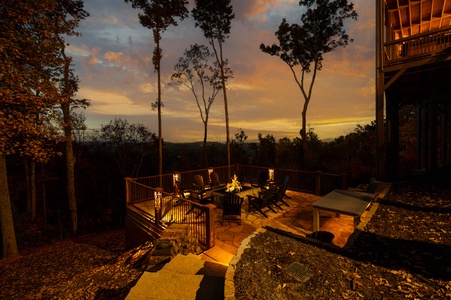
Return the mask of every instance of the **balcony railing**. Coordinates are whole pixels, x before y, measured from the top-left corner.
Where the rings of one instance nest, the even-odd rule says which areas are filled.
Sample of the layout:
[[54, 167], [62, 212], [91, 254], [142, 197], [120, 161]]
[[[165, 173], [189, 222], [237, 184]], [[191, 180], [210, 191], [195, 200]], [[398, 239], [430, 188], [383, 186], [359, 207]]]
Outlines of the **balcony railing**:
[[451, 46], [451, 27], [447, 27], [439, 30], [432, 31], [385, 43], [384, 45], [385, 63], [387, 65], [404, 62], [404, 61], [418, 59], [428, 55], [442, 51]]

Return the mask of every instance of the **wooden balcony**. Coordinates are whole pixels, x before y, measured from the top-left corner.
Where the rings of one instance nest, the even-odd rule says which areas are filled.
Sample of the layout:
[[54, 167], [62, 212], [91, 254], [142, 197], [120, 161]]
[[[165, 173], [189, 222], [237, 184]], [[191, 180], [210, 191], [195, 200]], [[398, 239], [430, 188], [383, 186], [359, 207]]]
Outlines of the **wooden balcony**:
[[388, 42], [384, 43], [384, 71], [388, 72], [410, 67], [414, 67], [443, 60], [449, 60], [451, 57], [451, 26], [444, 28]]

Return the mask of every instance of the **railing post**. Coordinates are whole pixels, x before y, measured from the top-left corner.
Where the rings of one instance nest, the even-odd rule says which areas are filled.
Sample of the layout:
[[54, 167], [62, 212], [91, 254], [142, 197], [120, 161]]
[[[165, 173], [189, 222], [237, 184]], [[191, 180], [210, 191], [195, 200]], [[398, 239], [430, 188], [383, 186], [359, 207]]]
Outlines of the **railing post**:
[[207, 216], [206, 225], [206, 240], [207, 246], [206, 244], [207, 249], [209, 249], [215, 246], [215, 225], [214, 221], [215, 217], [214, 208], [215, 210], [216, 205], [212, 204], [207, 204], [206, 206], [208, 209], [206, 216]]
[[341, 188], [345, 190], [347, 189], [347, 175], [346, 173], [342, 173], [341, 178], [341, 183], [342, 187]]
[[155, 206], [154, 204], [155, 211], [155, 215], [156, 225], [159, 226], [161, 221], [161, 214], [162, 198], [162, 194], [163, 188], [160, 187], [156, 188], [155, 187], [154, 196]]
[[132, 178], [128, 177], [125, 178], [126, 184], [126, 202], [127, 206], [130, 204], [131, 200], [130, 189], [131, 191], [131, 182]]
[[321, 193], [321, 171], [317, 171], [315, 172], [316, 176], [316, 180], [315, 183], [316, 183], [315, 187], [315, 191], [316, 195], [320, 195]]
[[173, 174], [173, 191], [174, 195], [178, 196], [179, 194], [179, 187], [177, 183], [178, 182], [180, 182], [180, 177], [181, 177], [179, 172], [175, 171]]

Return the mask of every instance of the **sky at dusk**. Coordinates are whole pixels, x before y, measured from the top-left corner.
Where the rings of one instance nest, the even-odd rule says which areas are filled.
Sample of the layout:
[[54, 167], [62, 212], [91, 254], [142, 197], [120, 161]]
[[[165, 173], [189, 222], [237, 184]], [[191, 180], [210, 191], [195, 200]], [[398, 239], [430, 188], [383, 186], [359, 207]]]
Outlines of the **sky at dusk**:
[[[152, 54], [154, 47], [152, 31], [142, 26], [138, 19], [138, 11], [122, 0], [85, 0], [85, 8], [91, 16], [81, 22], [78, 30], [83, 36], [66, 39], [70, 44], [68, 53], [73, 57], [74, 68], [80, 80], [80, 88], [76, 97], [91, 99], [91, 105], [85, 112], [88, 129], [98, 129], [115, 118], [125, 118], [131, 123], [142, 123], [152, 132], [158, 133], [157, 112], [151, 109], [151, 103], [157, 99], [157, 79], [152, 62]], [[299, 136], [303, 98], [288, 66], [278, 58], [262, 52], [258, 47], [262, 43], [273, 45], [277, 40], [274, 34], [284, 17], [290, 23], [299, 22], [301, 11], [298, 0], [232, 0], [235, 16], [232, 22], [231, 34], [224, 44], [224, 57], [228, 58], [235, 77], [229, 81], [228, 90], [230, 133], [232, 139], [241, 127], [248, 136], [248, 140], [256, 140], [259, 132], [263, 135], [271, 134], [277, 139], [287, 137], [291, 139]], [[323, 70], [318, 73], [307, 115], [307, 122], [322, 139], [334, 138], [352, 132], [357, 124], [367, 124], [374, 120], [375, 94], [375, 16], [374, 1], [354, 0], [355, 8], [359, 15], [358, 21], [347, 21], [347, 33], [355, 40], [345, 49], [338, 49], [324, 56]], [[163, 138], [169, 142], [193, 142], [203, 140], [203, 125], [194, 97], [189, 90], [169, 85], [177, 59], [194, 43], [209, 45], [201, 30], [195, 27], [191, 16], [163, 32], [160, 46], [163, 50], [162, 71], [163, 94], [162, 123]], [[210, 113], [208, 141], [225, 142], [225, 121], [222, 93], [217, 96]], [[191, 0], [189, 10], [194, 6]]]

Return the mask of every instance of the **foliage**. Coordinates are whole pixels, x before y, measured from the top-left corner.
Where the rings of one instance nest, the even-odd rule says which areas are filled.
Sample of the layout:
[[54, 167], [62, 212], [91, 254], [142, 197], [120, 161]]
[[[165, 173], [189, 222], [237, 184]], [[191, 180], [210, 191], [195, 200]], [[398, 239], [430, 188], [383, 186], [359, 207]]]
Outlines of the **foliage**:
[[189, 3], [185, 0], [171, 0], [173, 1], [165, 0], [123, 0], [127, 3], [131, 3], [133, 8], [143, 9], [143, 13], [139, 15], [139, 22], [145, 27], [154, 31], [158, 38], [160, 33], [163, 32], [171, 25], [178, 26], [176, 19], [177, 18], [183, 19], [187, 17], [188, 12], [185, 6]]
[[240, 128], [238, 133], [235, 133], [235, 140], [233, 140], [231, 145], [232, 153], [232, 161], [242, 164], [249, 164], [249, 163], [245, 161], [247, 160], [246, 155], [246, 148], [245, 150], [244, 144], [248, 137], [245, 133], [243, 129]]
[[274, 167], [275, 161], [276, 148], [276, 144], [274, 136], [269, 134], [265, 136], [264, 138], [260, 132], [258, 136], [259, 143], [257, 161], [257, 165], [265, 167]]
[[100, 135], [97, 137], [97, 141], [102, 143], [108, 149], [112, 152], [115, 161], [122, 177], [137, 177], [143, 162], [144, 156], [151, 150], [158, 139], [155, 133], [151, 133], [143, 124], [129, 124], [127, 120], [119, 118], [116, 118], [107, 125], [101, 125]]
[[59, 65], [58, 50], [57, 36], [53, 34], [55, 25], [50, 12], [55, 10], [58, 4], [54, 1], [18, 3], [14, 1], [8, 0], [3, 2], [0, 8], [0, 61], [0, 74], [1, 78], [0, 89], [1, 108], [0, 113], [0, 154], [5, 155], [17, 153], [24, 156], [32, 157], [37, 160], [45, 161], [53, 154], [46, 145], [58, 139], [57, 129], [50, 125], [53, 118], [53, 105], [61, 100], [57, 97], [57, 89], [52, 81], [52, 75], [48, 67]]
[[298, 169], [300, 165], [297, 165], [297, 160], [298, 154], [295, 149], [295, 144], [291, 142], [290, 138], [285, 137], [280, 139], [276, 146], [276, 164], [279, 168], [292, 169]]
[[[72, 98], [78, 90], [79, 84], [78, 78], [71, 67], [72, 58], [66, 55], [66, 45], [64, 39], [61, 35], [65, 33], [64, 29], [59, 35], [60, 53], [64, 64], [56, 70], [55, 74], [62, 73], [53, 80], [59, 82], [60, 96], [63, 100], [60, 105], [63, 115], [63, 120], [62, 125], [65, 137], [66, 178], [67, 180], [66, 186], [73, 233], [77, 233], [78, 227], [77, 204], [75, 189], [75, 161], [73, 147], [71, 108], [72, 103], [75, 102]], [[70, 20], [69, 25], [70, 35], [78, 35], [73, 29], [78, 26], [79, 22], [89, 15], [83, 8], [83, 2], [78, 0], [76, 1], [62, 1], [57, 11], [56, 17]], [[89, 105], [89, 100], [82, 100], [86, 103], [84, 107]], [[56, 30], [60, 30], [61, 26], [56, 26]]]
[[[300, 134], [306, 150], [308, 144], [306, 127], [307, 123], [307, 111], [309, 103], [311, 99], [317, 71], [321, 70], [323, 65], [323, 55], [332, 51], [339, 47], [345, 47], [351, 40], [344, 29], [344, 21], [349, 18], [357, 20], [357, 13], [354, 11], [353, 4], [345, 0], [301, 0], [299, 4], [306, 7], [300, 18], [300, 24], [289, 24], [284, 18], [275, 34], [279, 43], [268, 46], [262, 43], [259, 48], [264, 52], [273, 56], [277, 56], [288, 65], [303, 96], [304, 102], [302, 110], [302, 123]], [[306, 82], [305, 77], [307, 73], [312, 73], [310, 83]]]
[[7, 177], [5, 156], [15, 154], [32, 160], [44, 162], [55, 154], [52, 147], [60, 138], [54, 123], [56, 116], [55, 107], [67, 101], [67, 97], [60, 97], [57, 78], [62, 66], [69, 63], [64, 56], [64, 44], [62, 35], [78, 35], [75, 31], [79, 20], [85, 17], [87, 13], [83, 11], [83, 2], [79, 0], [50, 1], [17, 1], [5, 0], [0, 7], [0, 59], [2, 63], [0, 67], [0, 157], [1, 163], [0, 180], [4, 194], [1, 195], [0, 200], [4, 256], [15, 255], [17, 251], [10, 205], [10, 198], [6, 188], [7, 184]]
[[370, 178], [375, 176], [375, 138], [376, 126], [374, 120], [371, 124], [363, 125], [358, 125], [353, 132], [345, 136], [341, 136], [326, 144], [323, 157], [323, 165], [328, 169], [333, 170], [338, 173], [347, 173], [350, 178], [350, 182], [351, 186], [357, 183], [369, 182]]

